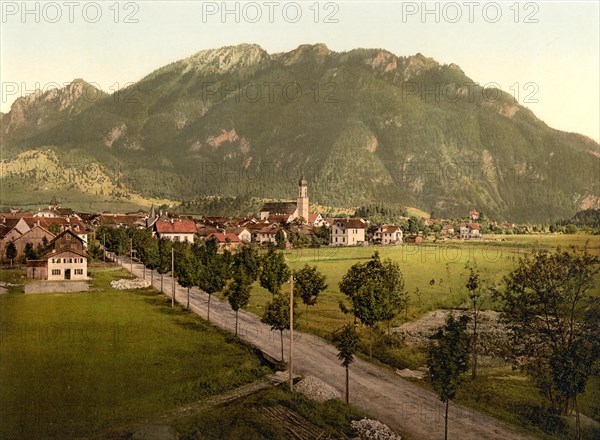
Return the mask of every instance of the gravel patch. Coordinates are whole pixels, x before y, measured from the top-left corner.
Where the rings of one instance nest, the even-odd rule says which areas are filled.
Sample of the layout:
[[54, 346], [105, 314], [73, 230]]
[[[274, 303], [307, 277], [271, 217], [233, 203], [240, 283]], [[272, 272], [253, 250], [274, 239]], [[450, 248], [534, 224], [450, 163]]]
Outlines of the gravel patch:
[[361, 440], [401, 440], [401, 437], [393, 432], [388, 426], [377, 420], [374, 420], [365, 418], [358, 421], [352, 421], [350, 426], [354, 429]]
[[126, 279], [114, 280], [110, 283], [113, 288], [119, 290], [138, 289], [142, 288], [146, 288], [150, 286], [150, 281], [137, 278], [135, 279]]
[[312, 400], [323, 402], [334, 399], [340, 399], [340, 394], [337, 390], [321, 380], [313, 376], [307, 376], [299, 382], [294, 387], [295, 390]]

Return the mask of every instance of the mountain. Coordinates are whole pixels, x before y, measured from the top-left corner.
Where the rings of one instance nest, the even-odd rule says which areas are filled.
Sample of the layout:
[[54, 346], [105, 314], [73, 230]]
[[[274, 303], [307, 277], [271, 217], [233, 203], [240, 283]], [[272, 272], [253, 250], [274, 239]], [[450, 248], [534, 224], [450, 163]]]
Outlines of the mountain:
[[201, 52], [158, 69], [131, 86], [109, 96], [98, 92], [94, 100], [82, 100], [83, 93], [72, 92], [87, 87], [80, 79], [64, 89], [19, 98], [1, 121], [3, 159], [12, 159], [22, 152], [48, 146], [75, 166], [98, 162], [113, 179], [122, 179], [131, 190], [148, 197], [186, 201], [209, 195], [278, 198], [295, 197], [295, 183], [302, 173], [308, 178], [311, 201], [322, 205], [348, 207], [377, 203], [415, 207], [442, 217], [464, 216], [473, 207], [496, 219], [543, 221], [570, 217], [580, 209], [600, 206], [600, 145], [587, 137], [552, 129], [506, 93], [478, 86], [455, 64], [443, 65], [421, 54], [402, 57], [380, 49], [357, 49], [339, 54], [322, 44], [301, 46], [289, 52], [269, 54], [257, 45], [246, 44]]

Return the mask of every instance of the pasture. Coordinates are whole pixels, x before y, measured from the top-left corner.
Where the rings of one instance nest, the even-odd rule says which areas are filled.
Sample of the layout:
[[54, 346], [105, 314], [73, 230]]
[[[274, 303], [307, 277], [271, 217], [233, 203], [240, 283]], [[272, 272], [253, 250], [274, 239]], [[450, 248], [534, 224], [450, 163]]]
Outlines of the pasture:
[[[496, 236], [497, 241], [440, 241], [436, 243], [410, 244], [394, 246], [332, 247], [287, 250], [285, 254], [288, 265], [293, 269], [299, 269], [306, 264], [315, 265], [327, 276], [328, 288], [320, 295], [316, 305], [308, 308], [301, 306], [298, 311], [304, 315], [299, 318], [300, 329], [328, 338], [330, 333], [352, 318], [340, 312], [339, 301], [345, 298], [339, 291], [338, 285], [344, 275], [353, 264], [368, 261], [375, 251], [379, 252], [382, 259], [388, 258], [399, 264], [411, 300], [406, 315], [397, 317], [395, 324], [414, 319], [431, 310], [468, 307], [466, 284], [469, 272], [468, 266], [475, 267], [489, 286], [501, 286], [502, 278], [516, 268], [520, 258], [537, 249], [549, 249], [572, 246], [579, 248], [587, 247], [592, 254], [600, 255], [600, 236], [582, 235], [513, 235], [509, 236]], [[256, 282], [248, 309], [261, 316], [266, 303], [271, 300], [271, 295]], [[497, 306], [489, 297], [483, 304], [483, 309], [492, 309]], [[290, 289], [286, 283], [281, 289]]]
[[214, 395], [253, 381], [271, 372], [256, 350], [210, 325], [195, 315], [179, 308], [171, 309], [169, 299], [152, 289], [132, 291], [117, 291], [109, 287], [110, 280], [128, 276], [124, 270], [112, 268], [92, 268], [94, 289], [87, 293], [27, 295], [10, 293], [0, 296], [1, 335], [0, 354], [0, 378], [1, 438], [78, 438], [93, 435], [148, 417], [153, 417], [180, 405]]

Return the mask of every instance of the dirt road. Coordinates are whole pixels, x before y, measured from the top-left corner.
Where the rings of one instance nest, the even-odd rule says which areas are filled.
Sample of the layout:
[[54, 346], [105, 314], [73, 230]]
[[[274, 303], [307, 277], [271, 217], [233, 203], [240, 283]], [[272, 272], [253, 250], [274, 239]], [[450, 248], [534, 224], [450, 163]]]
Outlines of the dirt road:
[[[350, 368], [350, 400], [353, 405], [385, 423], [405, 438], [411, 440], [437, 440], [443, 438], [444, 430], [443, 406], [435, 394], [401, 378], [393, 372], [358, 359]], [[312, 335], [295, 332], [294, 343], [294, 373], [314, 375], [344, 393], [344, 369], [340, 365], [335, 347], [324, 340]], [[532, 439], [536, 437], [518, 433], [497, 420], [454, 403], [450, 405], [449, 438], [465, 440], [509, 440]], [[257, 316], [244, 311], [239, 312], [239, 336], [257, 347], [272, 357], [279, 359], [281, 350], [279, 332], [271, 332], [269, 327], [261, 323]], [[212, 296], [211, 303], [211, 323], [234, 333], [235, 315], [228, 304]], [[190, 304], [192, 310], [206, 320], [208, 295], [198, 289], [191, 289]], [[187, 290], [177, 285], [176, 300], [185, 306], [187, 299]], [[164, 294], [171, 295], [172, 279], [164, 276]], [[141, 278], [143, 271], [142, 265], [133, 263], [133, 273]], [[160, 277], [154, 276], [154, 287], [160, 290]], [[289, 335], [284, 339], [286, 357], [288, 352]], [[131, 265], [127, 261], [123, 266], [128, 271]]]

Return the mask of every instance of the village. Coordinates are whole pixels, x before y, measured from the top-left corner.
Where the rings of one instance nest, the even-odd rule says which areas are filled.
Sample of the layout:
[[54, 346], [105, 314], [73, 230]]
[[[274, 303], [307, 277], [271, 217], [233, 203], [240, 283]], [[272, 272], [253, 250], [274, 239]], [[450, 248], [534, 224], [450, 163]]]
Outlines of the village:
[[[48, 206], [35, 212], [22, 212], [14, 209], [7, 213], [0, 213], [0, 254], [4, 262], [11, 264], [19, 262], [27, 265], [27, 278], [42, 280], [87, 280], [87, 250], [89, 238], [94, 237], [99, 227], [146, 229], [159, 239], [168, 239], [175, 242], [193, 242], [197, 240], [216, 240], [219, 249], [232, 251], [246, 244], [271, 245], [281, 249], [289, 249], [297, 247], [395, 245], [406, 243], [418, 244], [428, 240], [484, 240], [479, 212], [472, 210], [464, 220], [407, 218], [404, 226], [399, 224], [375, 224], [367, 218], [351, 217], [340, 218], [324, 217], [321, 213], [310, 211], [307, 180], [302, 176], [298, 183], [298, 196], [296, 201], [266, 202], [256, 217], [223, 217], [174, 214], [151, 207], [150, 212], [124, 213], [83, 213], [64, 207], [53, 197]], [[500, 227], [511, 228], [516, 225], [504, 222]], [[487, 228], [499, 227], [495, 222], [488, 222]], [[95, 237], [102, 244], [102, 237]]]
[[[197, 240], [215, 240], [220, 250], [233, 251], [246, 244], [271, 245], [281, 249], [289, 249], [298, 247], [392, 245], [407, 243], [418, 244], [428, 240], [483, 240], [484, 236], [479, 212], [472, 209], [465, 218], [458, 220], [407, 217], [405, 224], [374, 224], [369, 218], [351, 217], [328, 217], [310, 210], [307, 180], [302, 176], [298, 182], [298, 196], [296, 201], [266, 202], [256, 217], [225, 217], [175, 214], [153, 208], [148, 212], [124, 213], [82, 213], [64, 207], [53, 197], [48, 206], [35, 212], [24, 212], [14, 209], [6, 213], [0, 213], [0, 253], [3, 262], [12, 264], [19, 262], [27, 265], [27, 278], [41, 280], [87, 280], [87, 253], [88, 241], [100, 227], [146, 229], [159, 239], [168, 239], [175, 242], [193, 242]], [[500, 224], [490, 221], [485, 226], [491, 231], [503, 232], [516, 225], [507, 222]], [[523, 226], [523, 232], [529, 232], [528, 226]], [[101, 237], [95, 237], [101, 243]]]

